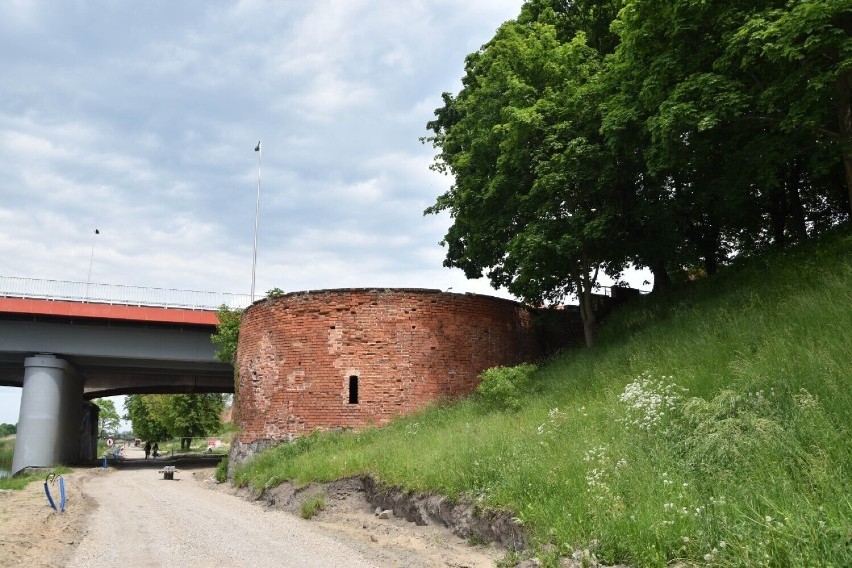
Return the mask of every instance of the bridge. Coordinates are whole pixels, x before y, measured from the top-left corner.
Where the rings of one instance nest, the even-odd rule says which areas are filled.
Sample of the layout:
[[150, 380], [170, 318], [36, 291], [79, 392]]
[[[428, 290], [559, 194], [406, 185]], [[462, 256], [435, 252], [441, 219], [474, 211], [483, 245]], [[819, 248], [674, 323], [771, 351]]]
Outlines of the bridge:
[[97, 436], [97, 409], [89, 403], [91, 399], [120, 394], [234, 392], [233, 368], [215, 358], [215, 346], [210, 339], [218, 321], [215, 312], [219, 307], [242, 308], [250, 304], [250, 296], [244, 295], [7, 277], [0, 276], [0, 386], [23, 386], [13, 471], [29, 466], [47, 466], [88, 457], [85, 448], [92, 431]]

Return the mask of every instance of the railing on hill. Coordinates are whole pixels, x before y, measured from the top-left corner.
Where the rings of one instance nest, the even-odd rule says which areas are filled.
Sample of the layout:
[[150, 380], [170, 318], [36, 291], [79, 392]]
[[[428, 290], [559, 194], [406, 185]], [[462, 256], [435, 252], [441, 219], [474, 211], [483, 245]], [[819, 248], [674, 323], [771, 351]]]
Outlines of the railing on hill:
[[53, 300], [64, 300], [81, 302], [205, 310], [215, 310], [224, 305], [231, 309], [246, 308], [251, 302], [250, 295], [188, 290], [155, 288], [121, 285], [0, 276], [0, 297], [12, 297]]

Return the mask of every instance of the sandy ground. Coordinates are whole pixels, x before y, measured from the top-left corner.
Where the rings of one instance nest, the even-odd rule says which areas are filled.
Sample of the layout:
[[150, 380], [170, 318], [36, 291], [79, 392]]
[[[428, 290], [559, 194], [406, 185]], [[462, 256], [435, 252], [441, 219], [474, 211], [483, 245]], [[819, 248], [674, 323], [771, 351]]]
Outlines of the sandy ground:
[[[87, 522], [96, 507], [92, 499], [85, 497], [82, 490], [82, 480], [90, 475], [84, 471], [65, 475], [67, 500], [66, 510], [61, 513], [53, 511], [46, 498], [42, 483], [34, 482], [21, 491], [0, 491], [0, 566], [39, 566], [64, 567], [85, 533]], [[54, 496], [58, 494], [58, 487], [52, 486], [51, 491]]]
[[41, 483], [32, 483], [22, 491], [0, 493], [0, 566], [180, 566], [184, 568], [213, 566], [386, 567], [492, 567], [504, 553], [490, 546], [472, 546], [440, 526], [421, 527], [399, 518], [379, 519], [357, 492], [337, 491], [327, 497], [327, 508], [308, 522], [290, 513], [240, 496], [229, 485], [214, 483], [212, 469], [178, 470], [174, 480], [164, 480], [157, 465], [149, 462], [148, 468], [79, 469], [65, 476], [68, 500], [65, 512], [57, 513], [50, 508]]

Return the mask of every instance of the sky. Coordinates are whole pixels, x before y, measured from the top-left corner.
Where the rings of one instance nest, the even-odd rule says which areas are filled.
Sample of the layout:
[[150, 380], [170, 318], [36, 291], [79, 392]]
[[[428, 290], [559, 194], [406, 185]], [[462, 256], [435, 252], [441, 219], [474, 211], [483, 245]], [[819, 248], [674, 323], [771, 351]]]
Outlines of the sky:
[[[510, 296], [490, 288], [486, 279], [467, 280], [460, 270], [442, 267], [445, 252], [440, 243], [451, 221], [448, 215], [422, 215], [453, 180], [428, 169], [436, 150], [420, 141], [444, 91], [459, 92], [466, 55], [479, 49], [504, 21], [517, 17], [523, 0], [416, 0], [216, 1], [148, 2], [7, 0], [0, 5], [0, 276], [248, 294], [251, 288], [258, 182], [260, 172], [260, 210], [257, 236], [256, 289], [260, 295], [273, 288], [289, 291], [360, 287], [415, 287]], [[0, 388], [0, 423], [17, 421], [19, 389]]]

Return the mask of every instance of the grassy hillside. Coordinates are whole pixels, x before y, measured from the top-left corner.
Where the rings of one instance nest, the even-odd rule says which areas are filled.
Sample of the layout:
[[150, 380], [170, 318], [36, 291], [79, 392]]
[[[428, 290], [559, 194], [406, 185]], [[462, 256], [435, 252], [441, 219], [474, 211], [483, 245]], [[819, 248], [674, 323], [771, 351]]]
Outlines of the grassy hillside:
[[286, 480], [327, 480], [368, 471], [385, 482], [417, 490], [469, 496], [487, 505], [512, 509], [548, 561], [598, 540], [595, 553], [601, 561], [660, 567], [678, 559], [699, 565], [748, 566], [852, 566], [852, 248], [852, 237], [847, 230], [792, 252], [741, 263], [712, 278], [689, 284], [664, 298], [645, 297], [609, 318], [596, 349], [567, 353], [542, 366], [517, 409], [502, 409], [479, 397], [435, 407], [377, 430], [344, 434], [315, 435], [271, 450], [237, 471], [236, 481], [261, 488]]

